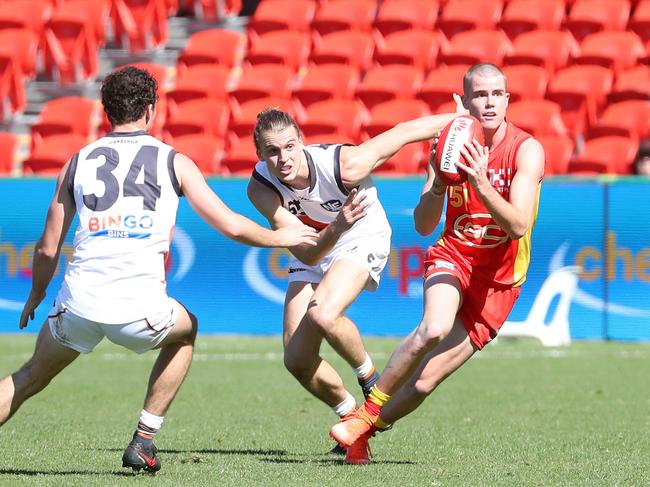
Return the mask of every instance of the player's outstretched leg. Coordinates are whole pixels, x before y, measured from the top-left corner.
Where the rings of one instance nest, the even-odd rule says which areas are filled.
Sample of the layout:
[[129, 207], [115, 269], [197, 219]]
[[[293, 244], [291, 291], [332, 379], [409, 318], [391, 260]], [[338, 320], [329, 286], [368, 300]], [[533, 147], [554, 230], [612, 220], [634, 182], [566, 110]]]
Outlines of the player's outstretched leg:
[[141, 469], [153, 474], [161, 469], [161, 463], [157, 455], [157, 449], [153, 442], [156, 435], [163, 423], [164, 416], [180, 387], [187, 373], [192, 360], [193, 348], [197, 330], [197, 319], [180, 305], [180, 311], [176, 322], [167, 337], [162, 341], [159, 355], [151, 371], [147, 393], [136, 430], [131, 441], [123, 453], [122, 462], [123, 467], [129, 467], [137, 471]]
[[47, 320], [43, 325], [37, 339], [34, 354], [18, 371], [0, 380], [0, 426], [6, 422], [18, 409], [24, 401], [44, 389], [56, 375], [79, 356], [79, 352], [58, 343], [52, 335]]

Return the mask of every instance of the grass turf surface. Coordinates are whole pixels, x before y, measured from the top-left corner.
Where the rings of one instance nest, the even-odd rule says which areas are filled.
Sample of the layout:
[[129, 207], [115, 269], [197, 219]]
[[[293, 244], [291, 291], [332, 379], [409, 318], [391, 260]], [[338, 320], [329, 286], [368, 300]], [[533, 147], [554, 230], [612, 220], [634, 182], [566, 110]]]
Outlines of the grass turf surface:
[[[171, 408], [156, 442], [163, 467], [154, 478], [121, 468], [121, 456], [136, 423], [155, 352], [139, 356], [104, 342], [92, 354], [80, 357], [43, 392], [29, 400], [0, 431], [0, 486], [225, 485], [272, 485], [355, 486], [372, 485], [650, 485], [650, 344], [576, 343], [567, 348], [545, 349], [533, 341], [501, 342], [489, 346], [443, 383], [415, 413], [399, 422], [392, 431], [373, 438], [373, 466], [345, 466], [341, 458], [325, 454], [334, 444], [326, 435], [335, 418], [328, 408], [306, 393], [282, 366], [280, 337], [233, 337], [199, 336], [191, 372]], [[0, 376], [10, 373], [30, 356], [36, 336], [1, 335], [0, 340]], [[394, 339], [366, 339], [366, 346], [381, 369], [398, 341]], [[350, 369], [327, 347], [323, 355], [335, 365], [358, 400], [361, 394]]]

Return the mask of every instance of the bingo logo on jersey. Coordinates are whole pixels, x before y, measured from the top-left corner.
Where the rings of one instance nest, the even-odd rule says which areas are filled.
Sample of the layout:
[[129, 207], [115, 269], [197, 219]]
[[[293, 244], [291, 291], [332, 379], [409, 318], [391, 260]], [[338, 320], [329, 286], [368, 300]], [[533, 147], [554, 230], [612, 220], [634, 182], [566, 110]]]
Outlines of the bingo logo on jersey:
[[145, 231], [152, 228], [154, 224], [153, 217], [147, 213], [140, 215], [114, 215], [94, 216], [88, 219], [88, 229], [91, 236], [95, 237], [100, 236], [114, 238], [124, 238], [143, 239], [151, 236], [151, 232]]

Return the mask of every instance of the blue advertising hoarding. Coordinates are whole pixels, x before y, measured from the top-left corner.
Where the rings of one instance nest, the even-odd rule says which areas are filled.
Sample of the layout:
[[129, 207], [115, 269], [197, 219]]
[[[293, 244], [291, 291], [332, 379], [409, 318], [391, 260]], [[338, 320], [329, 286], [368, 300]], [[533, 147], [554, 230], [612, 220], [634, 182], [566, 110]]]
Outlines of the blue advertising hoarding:
[[[510, 317], [514, 321], [524, 321], [542, 284], [552, 271], [566, 265], [578, 265], [583, 269], [570, 309], [570, 331], [572, 339], [649, 340], [650, 333], [650, 244], [645, 237], [650, 217], [649, 182], [546, 180], [542, 189], [539, 213], [532, 241], [532, 263], [522, 293]], [[284, 250], [250, 248], [230, 241], [213, 230], [196, 215], [184, 199], [180, 206], [167, 271], [169, 292], [197, 315], [202, 333], [280, 334], [288, 254]], [[364, 292], [347, 312], [366, 335], [405, 335], [416, 325], [421, 315], [421, 294], [422, 255], [440, 231], [425, 239], [415, 232], [412, 222], [412, 210], [418, 200], [423, 179], [377, 179], [379, 193], [393, 228], [392, 252], [378, 292]], [[0, 332], [17, 332], [18, 318], [31, 284], [31, 258], [33, 247], [41, 232], [55, 181], [50, 179], [0, 179], [0, 200], [3, 210], [0, 215]], [[245, 179], [214, 179], [209, 184], [228, 205], [262, 224], [266, 224], [247, 199]], [[35, 332], [46, 315], [60, 285], [63, 265], [71, 254], [72, 228], [63, 248], [60, 266], [29, 330]]]

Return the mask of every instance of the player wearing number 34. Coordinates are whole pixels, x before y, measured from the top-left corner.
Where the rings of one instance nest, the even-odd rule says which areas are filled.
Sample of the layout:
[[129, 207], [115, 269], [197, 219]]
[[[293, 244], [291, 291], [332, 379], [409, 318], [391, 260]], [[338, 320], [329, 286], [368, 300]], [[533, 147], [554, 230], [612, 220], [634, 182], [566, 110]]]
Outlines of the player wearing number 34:
[[182, 305], [166, 294], [164, 263], [168, 254], [180, 196], [185, 196], [191, 206], [206, 222], [229, 238], [248, 245], [274, 247], [289, 247], [302, 244], [315, 245], [317, 233], [309, 227], [299, 224], [273, 231], [260, 226], [228, 208], [208, 186], [199, 170], [191, 160], [148, 134], [156, 113], [156, 80], [146, 71], [127, 66], [109, 74], [102, 84], [102, 102], [113, 131], [82, 149], [62, 168], [48, 212], [44, 230], [34, 250], [32, 287], [20, 318], [20, 329], [25, 328], [42, 300], [57, 265], [60, 249], [75, 214], [79, 215], [79, 225], [75, 232], [73, 257], [66, 270], [63, 283], [37, 339], [34, 354], [19, 370], [0, 381], [0, 425], [4, 424], [28, 398], [41, 391], [61, 371], [82, 353], [89, 353], [104, 338], [138, 353], [161, 349], [152, 370], [144, 403], [133, 438], [123, 454], [123, 466], [153, 472], [161, 469], [152, 440], [162, 424], [165, 413], [182, 383], [191, 362], [198, 320]]

